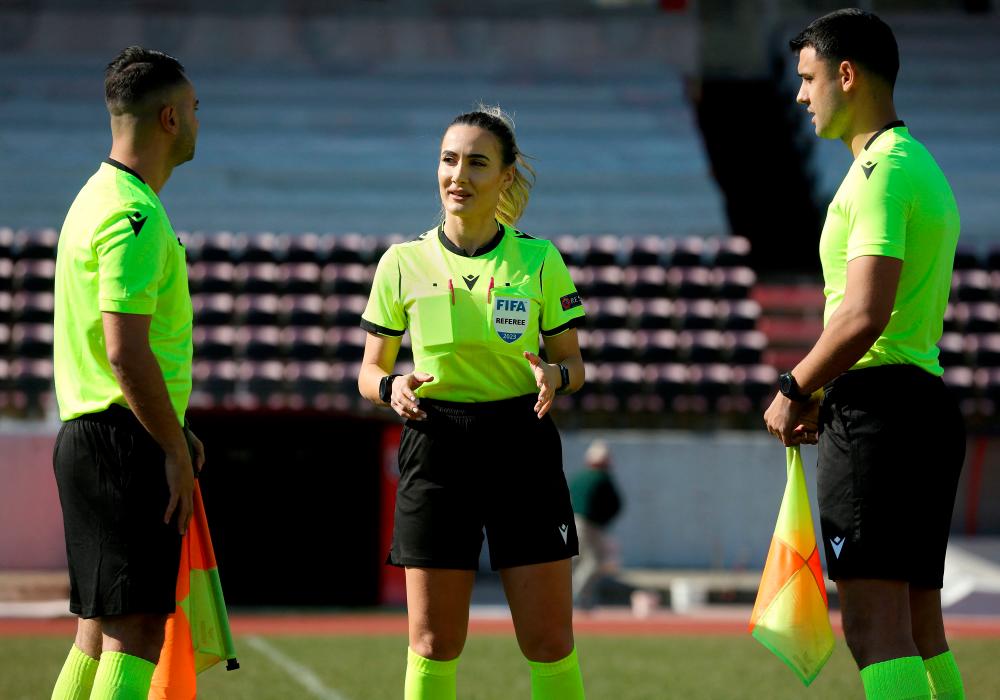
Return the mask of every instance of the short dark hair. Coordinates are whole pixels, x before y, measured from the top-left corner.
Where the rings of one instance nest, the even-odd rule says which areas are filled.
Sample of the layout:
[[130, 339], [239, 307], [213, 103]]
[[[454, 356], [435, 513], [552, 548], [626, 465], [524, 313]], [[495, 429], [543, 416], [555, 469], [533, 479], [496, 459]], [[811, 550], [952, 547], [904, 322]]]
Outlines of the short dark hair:
[[813, 47], [818, 57], [838, 63], [845, 60], [855, 61], [868, 70], [886, 81], [890, 86], [894, 86], [899, 68], [899, 54], [897, 42], [890, 27], [875, 14], [856, 8], [848, 8], [832, 12], [813, 21], [788, 44], [796, 54], [806, 47]]
[[108, 65], [105, 72], [105, 93], [107, 106], [113, 115], [134, 111], [142, 106], [149, 96], [166, 88], [181, 84], [187, 80], [184, 67], [177, 59], [165, 53], [137, 46], [129, 46], [121, 51]]

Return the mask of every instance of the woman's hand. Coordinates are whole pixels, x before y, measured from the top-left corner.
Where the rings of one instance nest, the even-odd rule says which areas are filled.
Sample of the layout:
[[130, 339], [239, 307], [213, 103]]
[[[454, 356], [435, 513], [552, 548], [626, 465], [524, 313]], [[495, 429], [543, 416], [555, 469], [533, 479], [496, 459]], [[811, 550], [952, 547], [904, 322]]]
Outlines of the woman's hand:
[[424, 372], [415, 371], [408, 374], [394, 378], [391, 391], [390, 406], [403, 418], [414, 420], [425, 420], [427, 416], [425, 412], [419, 409], [419, 401], [414, 392], [418, 387], [427, 382], [433, 381], [434, 377]]
[[526, 350], [523, 355], [531, 365], [539, 391], [538, 398], [534, 409], [539, 419], [545, 416], [551, 407], [557, 389], [561, 382], [561, 374], [557, 365], [545, 363], [536, 355]]

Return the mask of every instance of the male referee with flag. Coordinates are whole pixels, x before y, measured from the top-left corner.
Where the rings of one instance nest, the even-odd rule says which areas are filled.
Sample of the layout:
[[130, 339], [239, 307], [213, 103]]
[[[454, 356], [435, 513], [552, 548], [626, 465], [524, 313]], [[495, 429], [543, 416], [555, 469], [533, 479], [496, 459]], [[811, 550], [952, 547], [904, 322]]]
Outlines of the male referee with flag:
[[54, 465], [64, 521], [71, 586], [70, 610], [79, 617], [76, 639], [53, 691], [52, 700], [145, 700], [162, 645], [166, 618], [174, 609], [181, 539], [191, 517], [194, 470], [204, 463], [204, 447], [183, 425], [191, 388], [192, 316], [184, 249], [176, 237], [158, 195], [176, 166], [193, 158], [198, 128], [196, 94], [179, 61], [163, 53], [133, 46], [122, 51], [106, 68], [105, 89], [113, 139], [110, 156], [84, 186], [69, 209], [58, 243], [55, 289], [54, 382], [63, 425], [55, 442]]
[[[846, 8], [817, 19], [790, 42], [802, 82], [797, 101], [808, 108], [818, 137], [843, 140], [855, 159], [829, 207], [820, 242], [826, 299], [824, 331], [810, 353], [791, 371], [780, 376], [779, 393], [764, 416], [769, 431], [787, 445], [815, 442], [819, 430], [818, 496], [829, 577], [837, 582], [846, 640], [860, 670], [867, 698], [885, 699], [965, 698], [961, 678], [944, 634], [940, 594], [951, 517], [965, 450], [964, 426], [958, 407], [943, 383], [936, 344], [941, 336], [959, 230], [959, 213], [950, 185], [927, 149], [913, 137], [894, 109], [893, 90], [899, 66], [898, 48], [891, 29], [873, 13]], [[813, 393], [826, 386], [821, 406]]]

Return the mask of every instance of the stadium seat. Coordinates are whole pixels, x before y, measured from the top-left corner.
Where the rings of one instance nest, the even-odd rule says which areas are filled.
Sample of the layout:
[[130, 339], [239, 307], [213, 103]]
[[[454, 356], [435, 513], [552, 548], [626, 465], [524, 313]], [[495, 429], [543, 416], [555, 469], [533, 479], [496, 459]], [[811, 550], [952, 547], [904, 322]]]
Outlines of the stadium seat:
[[[10, 293], [6, 291], [0, 291], [0, 327], [4, 327], [11, 322], [13, 318], [14, 296]], [[0, 357], [4, 354], [3, 342], [0, 342]]]
[[1000, 405], [1000, 368], [984, 368], [977, 372], [978, 383], [985, 397], [994, 403], [994, 405]]
[[248, 359], [260, 361], [274, 359], [280, 356], [282, 348], [281, 330], [275, 326], [246, 326], [238, 330], [236, 335], [237, 355]]
[[[694, 396], [702, 397], [707, 403], [709, 408], [715, 408], [720, 398], [733, 393], [733, 371], [730, 366], [723, 364], [702, 364], [692, 366], [689, 371], [689, 378]], [[693, 409], [699, 406], [692, 406]]]
[[38, 359], [16, 358], [10, 363], [9, 379], [12, 390], [32, 394], [37, 394], [51, 389], [53, 378], [53, 363], [51, 359]]
[[9, 325], [5, 324], [0, 324], [0, 358], [8, 355], [11, 336], [11, 329]]
[[690, 392], [689, 375], [689, 370], [686, 365], [673, 363], [654, 365], [653, 384], [655, 392], [667, 406], [671, 406], [678, 397], [686, 395]]
[[989, 250], [986, 257], [986, 268], [991, 271], [1000, 271], [1000, 245], [994, 244]]
[[581, 247], [581, 239], [575, 236], [567, 235], [557, 237], [553, 242], [561, 254], [564, 261], [567, 266], [580, 266], [582, 262]]
[[943, 380], [959, 402], [966, 401], [975, 397], [976, 387], [974, 379], [976, 373], [968, 367], [950, 367], [945, 369]]
[[348, 327], [344, 328], [331, 328], [326, 331], [325, 341], [328, 356], [343, 362], [360, 362], [363, 356], [367, 333], [359, 327]]
[[605, 266], [592, 266], [593, 277], [590, 282], [589, 297], [620, 297], [626, 295], [625, 275], [621, 267]]
[[0, 259], [10, 259], [13, 257], [14, 241], [14, 232], [10, 227], [0, 226]]
[[188, 271], [189, 285], [192, 293], [217, 293], [232, 294], [236, 293], [235, 274], [235, 266], [229, 261], [207, 262], [197, 262], [190, 265]]
[[967, 333], [995, 333], [1000, 332], [1000, 305], [995, 302], [979, 302], [966, 305], [966, 316], [963, 330]]
[[413, 240], [418, 236], [414, 235], [405, 235], [398, 233], [376, 236], [371, 254], [373, 264], [377, 263], [388, 248], [396, 244]]
[[13, 271], [14, 289], [33, 292], [52, 292], [54, 288], [55, 264], [54, 259], [20, 259], [14, 264]]
[[738, 366], [733, 368], [734, 373], [733, 378], [735, 383], [740, 386], [743, 394], [750, 400], [753, 409], [762, 409], [766, 403], [775, 395], [777, 387], [778, 371], [773, 367], [766, 365], [753, 365], [744, 367]]
[[723, 333], [723, 341], [728, 350], [728, 361], [734, 365], [755, 365], [761, 363], [763, 355], [768, 343], [766, 335], [759, 331], [734, 331]]
[[335, 236], [329, 236], [330, 246], [326, 262], [341, 264], [360, 264], [366, 266], [379, 262], [374, 256], [376, 249], [376, 242], [372, 237], [354, 233]]
[[589, 334], [589, 352], [588, 356], [591, 361], [605, 363], [616, 363], [634, 360], [634, 332], [620, 329], [607, 331], [595, 330]]
[[675, 328], [676, 320], [674, 309], [674, 303], [668, 299], [650, 299], [646, 300], [634, 299], [629, 304], [629, 314], [635, 328], [642, 330], [653, 330]]
[[13, 277], [14, 271], [14, 264], [12, 260], [5, 258], [0, 258], [0, 291], [9, 292], [14, 289], [14, 281]]
[[278, 296], [268, 294], [266, 295], [247, 295], [239, 296], [236, 301], [236, 316], [244, 325], [278, 325], [280, 317], [280, 302]]
[[636, 362], [623, 362], [611, 365], [611, 372], [606, 383], [606, 391], [616, 398], [621, 408], [633, 412], [645, 409], [644, 395], [649, 385], [644, 367]]
[[626, 263], [634, 267], [662, 267], [664, 262], [664, 240], [655, 236], [645, 236], [643, 237], [628, 237], [622, 243], [622, 254]]
[[671, 267], [667, 273], [668, 285], [672, 292], [672, 296], [677, 298], [694, 299], [710, 298], [714, 296], [714, 283], [711, 272], [708, 268], [698, 267]]
[[370, 269], [360, 264], [350, 264], [342, 265], [331, 263], [323, 267], [321, 280], [322, 290], [325, 294], [348, 295], [348, 294], [367, 295], [370, 290], [371, 281], [375, 271], [374, 266]]
[[325, 320], [327, 325], [345, 327], [358, 327], [360, 323], [362, 314], [367, 304], [367, 295], [345, 295], [343, 296], [331, 296], [326, 298], [323, 303]]
[[271, 261], [262, 263], [242, 263], [236, 266], [235, 279], [237, 289], [244, 294], [276, 294], [280, 291], [279, 266]]
[[286, 378], [290, 385], [293, 393], [305, 397], [307, 405], [312, 405], [317, 397], [329, 394], [331, 389], [330, 374], [330, 364], [320, 361], [311, 361], [307, 362], [293, 362], [288, 364], [286, 368]]
[[668, 239], [666, 246], [669, 257], [669, 265], [674, 268], [697, 267], [704, 265], [705, 249], [705, 239], [698, 237], [687, 237], [682, 239]]
[[647, 266], [643, 267], [630, 266], [625, 269], [623, 273], [625, 290], [628, 296], [635, 299], [656, 299], [666, 297], [670, 292], [667, 272], [664, 268]]
[[238, 377], [238, 364], [231, 360], [212, 361], [201, 359], [195, 359], [192, 372], [194, 388], [209, 394], [214, 398], [216, 403], [222, 403], [224, 398], [236, 393]]
[[235, 303], [233, 297], [227, 294], [197, 294], [192, 296], [192, 302], [194, 314], [194, 322], [196, 326], [207, 325], [229, 325], [235, 322]]
[[30, 323], [42, 323], [51, 324], [53, 319], [54, 305], [54, 294], [50, 292], [20, 292], [13, 296], [11, 315], [13, 322]]
[[731, 331], [752, 330], [756, 329], [758, 321], [761, 315], [761, 308], [758, 302], [748, 299], [733, 301], [720, 301], [717, 307], [717, 313], [722, 329]]
[[959, 301], [970, 302], [990, 301], [994, 298], [993, 286], [990, 275], [987, 271], [978, 269], [955, 270], [952, 280], [952, 298]]
[[751, 246], [750, 242], [747, 238], [740, 236], [729, 236], [727, 237], [710, 239], [706, 245], [706, 264], [711, 267], [744, 267], [748, 265]]
[[51, 357], [53, 350], [53, 326], [47, 322], [42, 324], [15, 324], [11, 330], [11, 349], [14, 357], [35, 358]]
[[285, 263], [279, 267], [279, 287], [283, 294], [317, 294], [321, 292], [321, 276], [322, 268], [316, 262], [297, 262], [295, 263]]
[[963, 329], [968, 316], [968, 311], [965, 305], [961, 303], [949, 302], [946, 307], [943, 319], [943, 332], [958, 332]]
[[232, 240], [231, 258], [244, 264], [251, 263], [277, 263], [281, 252], [277, 237], [274, 233], [266, 232], [252, 234], [244, 233], [237, 234]]
[[753, 288], [756, 283], [756, 274], [749, 267], [732, 267], [714, 268], [712, 275], [716, 296], [722, 299], [737, 300], [748, 299]]
[[723, 344], [723, 336], [719, 331], [708, 330], [704, 331], [683, 331], [678, 334], [678, 345], [680, 356], [693, 364], [719, 363], [724, 361], [725, 350]]
[[236, 331], [230, 326], [205, 326], [201, 327], [195, 326], [193, 333], [194, 354], [197, 359], [214, 360], [232, 359], [234, 357], [236, 341]]
[[24, 229], [17, 231], [14, 235], [12, 250], [12, 257], [21, 260], [54, 260], [58, 241], [58, 232], [50, 227], [42, 229]]
[[620, 241], [617, 237], [604, 235], [595, 237], [583, 237], [579, 239], [578, 250], [578, 255], [581, 265], [589, 267], [617, 267], [620, 263], [619, 259]]
[[976, 366], [985, 368], [1000, 367], [1000, 333], [985, 334], [969, 336], [970, 348], [975, 358], [975, 362]]
[[960, 244], [956, 250], [953, 268], [957, 271], [975, 270], [981, 268], [979, 256], [975, 249]]
[[944, 333], [939, 341], [938, 346], [940, 351], [939, 360], [943, 367], [960, 366], [967, 365], [969, 358], [966, 343], [966, 338], [962, 334], [956, 333]]
[[585, 302], [589, 300], [594, 296], [592, 292], [592, 285], [594, 277], [594, 271], [589, 268], [574, 266], [568, 266], [568, 272], [577, 290], [580, 294]]
[[637, 360], [645, 364], [659, 364], [676, 362], [679, 358], [677, 333], [671, 330], [656, 330], [654, 331], [639, 331], [635, 333], [634, 353]]
[[227, 231], [209, 232], [194, 232], [187, 239], [186, 249], [191, 260], [208, 263], [215, 262], [232, 262], [236, 260], [233, 250], [235, 237], [233, 233]]
[[283, 354], [295, 360], [302, 361], [320, 360], [324, 355], [326, 350], [324, 329], [316, 326], [298, 327], [284, 329], [281, 333], [281, 343], [284, 350]]
[[278, 258], [287, 264], [302, 263], [313, 263], [321, 265], [328, 261], [321, 255], [320, 248], [321, 236], [315, 233], [310, 232], [298, 234], [287, 234], [279, 237], [278, 246]]
[[[291, 326], [318, 326], [324, 324], [324, 298], [318, 294], [291, 294], [280, 298], [280, 309], [281, 317], [285, 319], [286, 323]], [[331, 296], [330, 300], [340, 300]]]
[[629, 321], [629, 304], [624, 298], [616, 297], [612, 298], [595, 298], [587, 303], [587, 327], [595, 329], [614, 329], [625, 328]]
[[707, 299], [698, 299], [690, 300], [680, 299], [674, 305], [674, 312], [679, 322], [679, 328], [683, 330], [707, 330], [716, 328], [718, 324], [716, 303]]
[[276, 395], [282, 394], [285, 388], [285, 367], [282, 362], [275, 360], [256, 362], [247, 360], [239, 364], [238, 375], [240, 380], [250, 394], [266, 403]]

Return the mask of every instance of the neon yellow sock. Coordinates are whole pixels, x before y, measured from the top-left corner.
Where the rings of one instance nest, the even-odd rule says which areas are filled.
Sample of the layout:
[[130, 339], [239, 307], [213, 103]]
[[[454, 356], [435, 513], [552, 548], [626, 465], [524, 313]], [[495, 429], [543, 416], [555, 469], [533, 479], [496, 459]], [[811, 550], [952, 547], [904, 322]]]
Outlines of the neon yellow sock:
[[862, 682], [868, 700], [931, 700], [931, 694], [923, 661], [919, 656], [892, 659], [870, 665], [860, 670]]
[[447, 661], [438, 661], [425, 658], [408, 648], [406, 676], [405, 677], [404, 700], [456, 700], [456, 674], [458, 662], [458, 658]]
[[146, 700], [155, 668], [155, 664], [145, 659], [118, 652], [110, 652], [104, 651], [96, 675], [90, 700]]
[[937, 700], [964, 700], [966, 697], [960, 673], [951, 650], [926, 660], [924, 664], [933, 698]]
[[529, 661], [531, 672], [531, 700], [585, 700], [583, 682], [576, 649], [574, 648], [568, 656], [560, 660], [548, 663]]
[[51, 696], [52, 700], [89, 700], [99, 662], [87, 655], [74, 644], [71, 649], [58, 677]]

